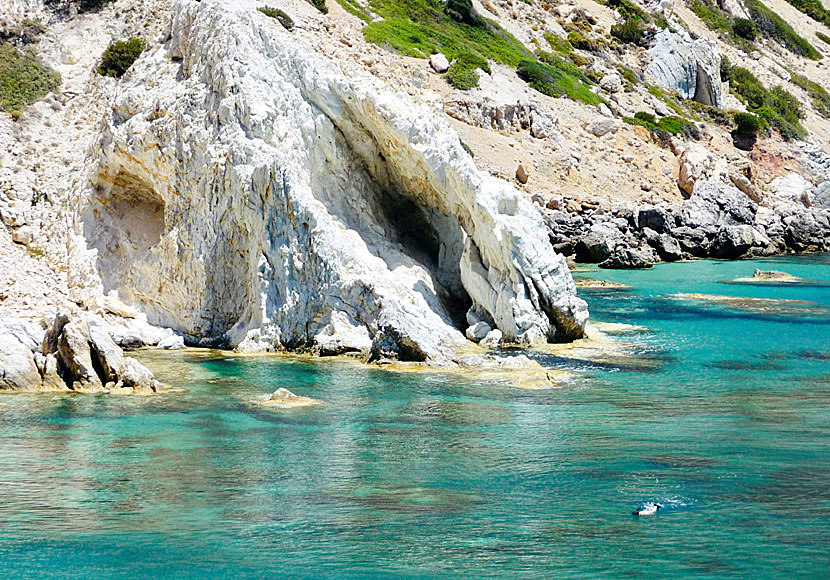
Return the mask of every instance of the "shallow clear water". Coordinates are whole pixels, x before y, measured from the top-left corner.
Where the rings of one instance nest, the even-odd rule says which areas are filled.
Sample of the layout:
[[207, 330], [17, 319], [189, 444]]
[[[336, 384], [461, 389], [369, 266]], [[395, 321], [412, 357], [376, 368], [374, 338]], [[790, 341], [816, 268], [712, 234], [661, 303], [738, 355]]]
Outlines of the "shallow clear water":
[[[142, 355], [180, 392], [153, 397], [11, 395], [0, 397], [0, 578], [437, 578], [827, 578], [830, 570], [830, 255], [753, 262], [698, 262], [663, 265], [641, 272], [600, 271], [588, 274], [636, 286], [633, 291], [583, 291], [595, 319], [646, 326], [648, 330], [618, 338], [639, 345], [640, 356], [626, 364], [538, 358], [574, 371], [575, 377], [565, 388], [536, 391], [421, 373], [398, 374], [341, 363], [311, 363], [261, 357], [232, 358], [219, 353]], [[328, 402], [325, 407], [269, 412], [246, 402], [281, 386]], [[796, 299], [813, 302], [739, 307], [665, 298], [679, 292]], [[754, 267], [780, 269], [817, 282], [802, 287], [731, 285], [722, 282], [751, 274]], [[629, 512], [647, 500], [666, 506], [656, 516], [638, 519]]]

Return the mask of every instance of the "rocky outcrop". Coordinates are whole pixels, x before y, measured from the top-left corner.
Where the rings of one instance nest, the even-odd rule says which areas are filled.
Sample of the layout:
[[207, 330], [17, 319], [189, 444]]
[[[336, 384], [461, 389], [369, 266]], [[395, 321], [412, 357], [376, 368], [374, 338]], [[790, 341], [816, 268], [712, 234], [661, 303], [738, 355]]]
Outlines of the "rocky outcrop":
[[690, 197], [681, 204], [646, 205], [637, 207], [620, 204], [608, 210], [600, 209], [572, 213], [541, 208], [553, 245], [567, 255], [573, 255], [577, 261], [597, 263], [607, 268], [645, 268], [658, 261], [673, 261], [688, 257], [732, 259], [748, 256], [764, 256], [786, 252], [830, 251], [830, 212], [817, 204], [805, 204], [804, 199], [820, 199], [824, 192], [821, 186], [814, 191], [804, 179], [787, 178], [774, 181], [761, 206], [753, 185], [750, 195], [736, 187], [725, 165], [691, 150], [687, 162], [693, 169], [688, 172]]
[[720, 108], [722, 104], [721, 95], [720, 67], [721, 57], [714, 42], [701, 39], [692, 39], [686, 31], [674, 32], [667, 29], [659, 32], [655, 37], [654, 45], [648, 51], [652, 61], [645, 70], [660, 84], [677, 91], [685, 98], [692, 99], [703, 104]]
[[86, 392], [122, 391], [129, 392], [155, 392], [163, 388], [150, 370], [133, 358], [126, 357], [107, 332], [97, 326], [91, 326], [82, 318], [58, 313], [46, 330], [34, 322], [20, 319], [8, 319], [0, 322], [0, 390], [23, 391], [63, 391]]
[[541, 218], [529, 202], [509, 185], [479, 172], [448, 123], [433, 109], [414, 104], [360, 70], [322, 58], [298, 36], [276, 25], [256, 10], [256, 3], [180, 0], [173, 4], [172, 35], [167, 45], [137, 62], [123, 81], [99, 144], [99, 163], [85, 216], [85, 232], [105, 293], [115, 289], [123, 301], [146, 312], [149, 322], [180, 330], [190, 341], [213, 341], [242, 349], [311, 348], [328, 354], [365, 350], [438, 364], [449, 363], [466, 341], [460, 329], [467, 309], [512, 340], [562, 340], [581, 336], [587, 316], [563, 258], [551, 248]]
[[538, 107], [532, 103], [520, 101], [504, 104], [486, 98], [479, 100], [472, 99], [448, 101], [444, 106], [444, 112], [451, 117], [470, 125], [497, 131], [529, 130], [532, 136], [538, 139], [551, 139], [557, 143], [561, 143], [562, 139], [560, 132], [558, 119], [544, 112]]

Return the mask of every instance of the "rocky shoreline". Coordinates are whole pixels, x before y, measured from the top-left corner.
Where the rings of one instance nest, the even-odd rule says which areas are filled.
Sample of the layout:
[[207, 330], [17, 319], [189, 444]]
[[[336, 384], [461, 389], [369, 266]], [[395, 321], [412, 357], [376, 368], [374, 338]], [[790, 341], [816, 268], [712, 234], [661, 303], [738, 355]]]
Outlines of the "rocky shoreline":
[[[110, 325], [94, 315], [88, 318], [62, 313], [46, 316], [39, 322], [18, 318], [0, 319], [0, 391], [25, 392], [38, 391], [51, 392], [100, 393], [154, 393], [165, 389], [164, 384], [155, 379], [154, 373], [134, 358], [125, 355], [121, 345], [134, 348], [147, 345], [138, 333], [119, 333], [116, 325]], [[181, 341], [165, 337], [155, 344], [178, 346]], [[113, 337], [122, 339], [118, 345]]]
[[830, 181], [814, 186], [796, 174], [789, 174], [772, 182], [769, 193], [760, 194], [748, 180], [742, 181], [736, 174], [719, 176], [703, 175], [696, 179], [691, 175], [695, 170], [687, 168], [687, 173], [680, 178], [691, 182], [688, 197], [680, 204], [641, 205], [607, 202], [600, 204], [569, 204], [560, 199], [554, 199], [539, 207], [555, 250], [577, 262], [596, 263], [605, 268], [647, 268], [656, 263], [695, 258], [733, 259], [830, 250]]

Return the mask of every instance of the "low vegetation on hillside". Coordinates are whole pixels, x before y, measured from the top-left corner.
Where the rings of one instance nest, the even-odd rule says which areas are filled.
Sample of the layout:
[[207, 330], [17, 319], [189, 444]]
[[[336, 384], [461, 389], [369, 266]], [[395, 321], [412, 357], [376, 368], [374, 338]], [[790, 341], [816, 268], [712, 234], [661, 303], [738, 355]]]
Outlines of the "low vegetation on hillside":
[[29, 51], [22, 51], [7, 43], [0, 43], [0, 110], [18, 117], [25, 106], [33, 103], [55, 90], [60, 85], [61, 79], [60, 74], [51, 69], [40, 61], [35, 54]]
[[735, 18], [728, 12], [720, 7], [717, 0], [688, 0], [687, 5], [703, 22], [708, 28], [718, 33], [722, 39], [742, 49], [748, 53], [756, 48], [754, 41], [759, 34], [778, 42], [795, 54], [814, 60], [822, 58], [822, 54], [804, 38], [798, 34], [779, 16], [758, 0], [746, 0], [746, 6], [751, 19]]
[[799, 121], [804, 115], [803, 110], [797, 98], [783, 88], [778, 86], [768, 89], [749, 71], [742, 67], [731, 65], [725, 58], [721, 67], [721, 79], [729, 82], [731, 91], [744, 103], [749, 111], [757, 115], [763, 122], [766, 128], [775, 128], [786, 141], [805, 137], [808, 133]]
[[[372, 12], [381, 16], [383, 20], [370, 22], [364, 29], [366, 39], [375, 44], [386, 47], [406, 56], [425, 58], [436, 52], [442, 52], [448, 59], [457, 61], [448, 75], [448, 80], [458, 88], [465, 89], [477, 85], [478, 80], [475, 68], [486, 70], [488, 60], [514, 67], [522, 60], [533, 57], [529, 50], [497, 24], [476, 14], [469, 0], [450, 0], [446, 5], [428, 0], [409, 0], [402, 2], [391, 0], [370, 0], [369, 7]], [[341, 1], [346, 9], [352, 12], [359, 9], [359, 5]]]
[[551, 64], [528, 60], [520, 61], [517, 74], [534, 89], [549, 96], [556, 97], [568, 97], [574, 100], [591, 105], [596, 105], [607, 101], [589, 89], [588, 82], [583, 73], [570, 63], [566, 63], [561, 58]]

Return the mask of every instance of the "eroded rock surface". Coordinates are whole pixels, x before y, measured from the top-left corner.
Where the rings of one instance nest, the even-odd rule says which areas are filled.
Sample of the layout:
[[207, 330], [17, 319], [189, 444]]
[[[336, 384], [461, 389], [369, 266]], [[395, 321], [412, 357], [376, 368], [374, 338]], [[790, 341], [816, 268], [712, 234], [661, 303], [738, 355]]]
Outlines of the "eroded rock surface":
[[164, 387], [146, 367], [131, 357], [125, 357], [122, 350], [102, 327], [89, 325], [85, 319], [60, 313], [50, 322], [47, 330], [35, 322], [21, 319], [6, 319], [0, 322], [0, 390], [23, 391], [64, 391], [87, 392], [121, 391], [146, 393], [159, 391]]
[[674, 32], [663, 30], [655, 36], [655, 45], [648, 50], [653, 62], [646, 69], [661, 85], [678, 91], [684, 98], [691, 99], [706, 105], [721, 107], [722, 103], [720, 80], [720, 66], [721, 58], [716, 43], [702, 39], [692, 39], [686, 31]]
[[86, 239], [94, 250], [105, 293], [115, 289], [125, 302], [145, 311], [150, 322], [177, 329], [193, 340], [213, 340], [246, 350], [311, 347], [328, 354], [367, 350], [438, 364], [450, 362], [456, 349], [464, 345], [464, 312], [471, 308], [510, 339], [552, 340], [581, 337], [587, 316], [586, 304], [578, 298], [564, 259], [553, 251], [539, 213], [511, 186], [478, 171], [455, 133], [433, 109], [414, 104], [365, 73], [316, 55], [303, 41], [257, 12], [255, 3], [181, 0], [173, 4], [172, 36], [166, 46], [140, 60], [123, 81], [102, 136], [95, 188], [85, 215]]

